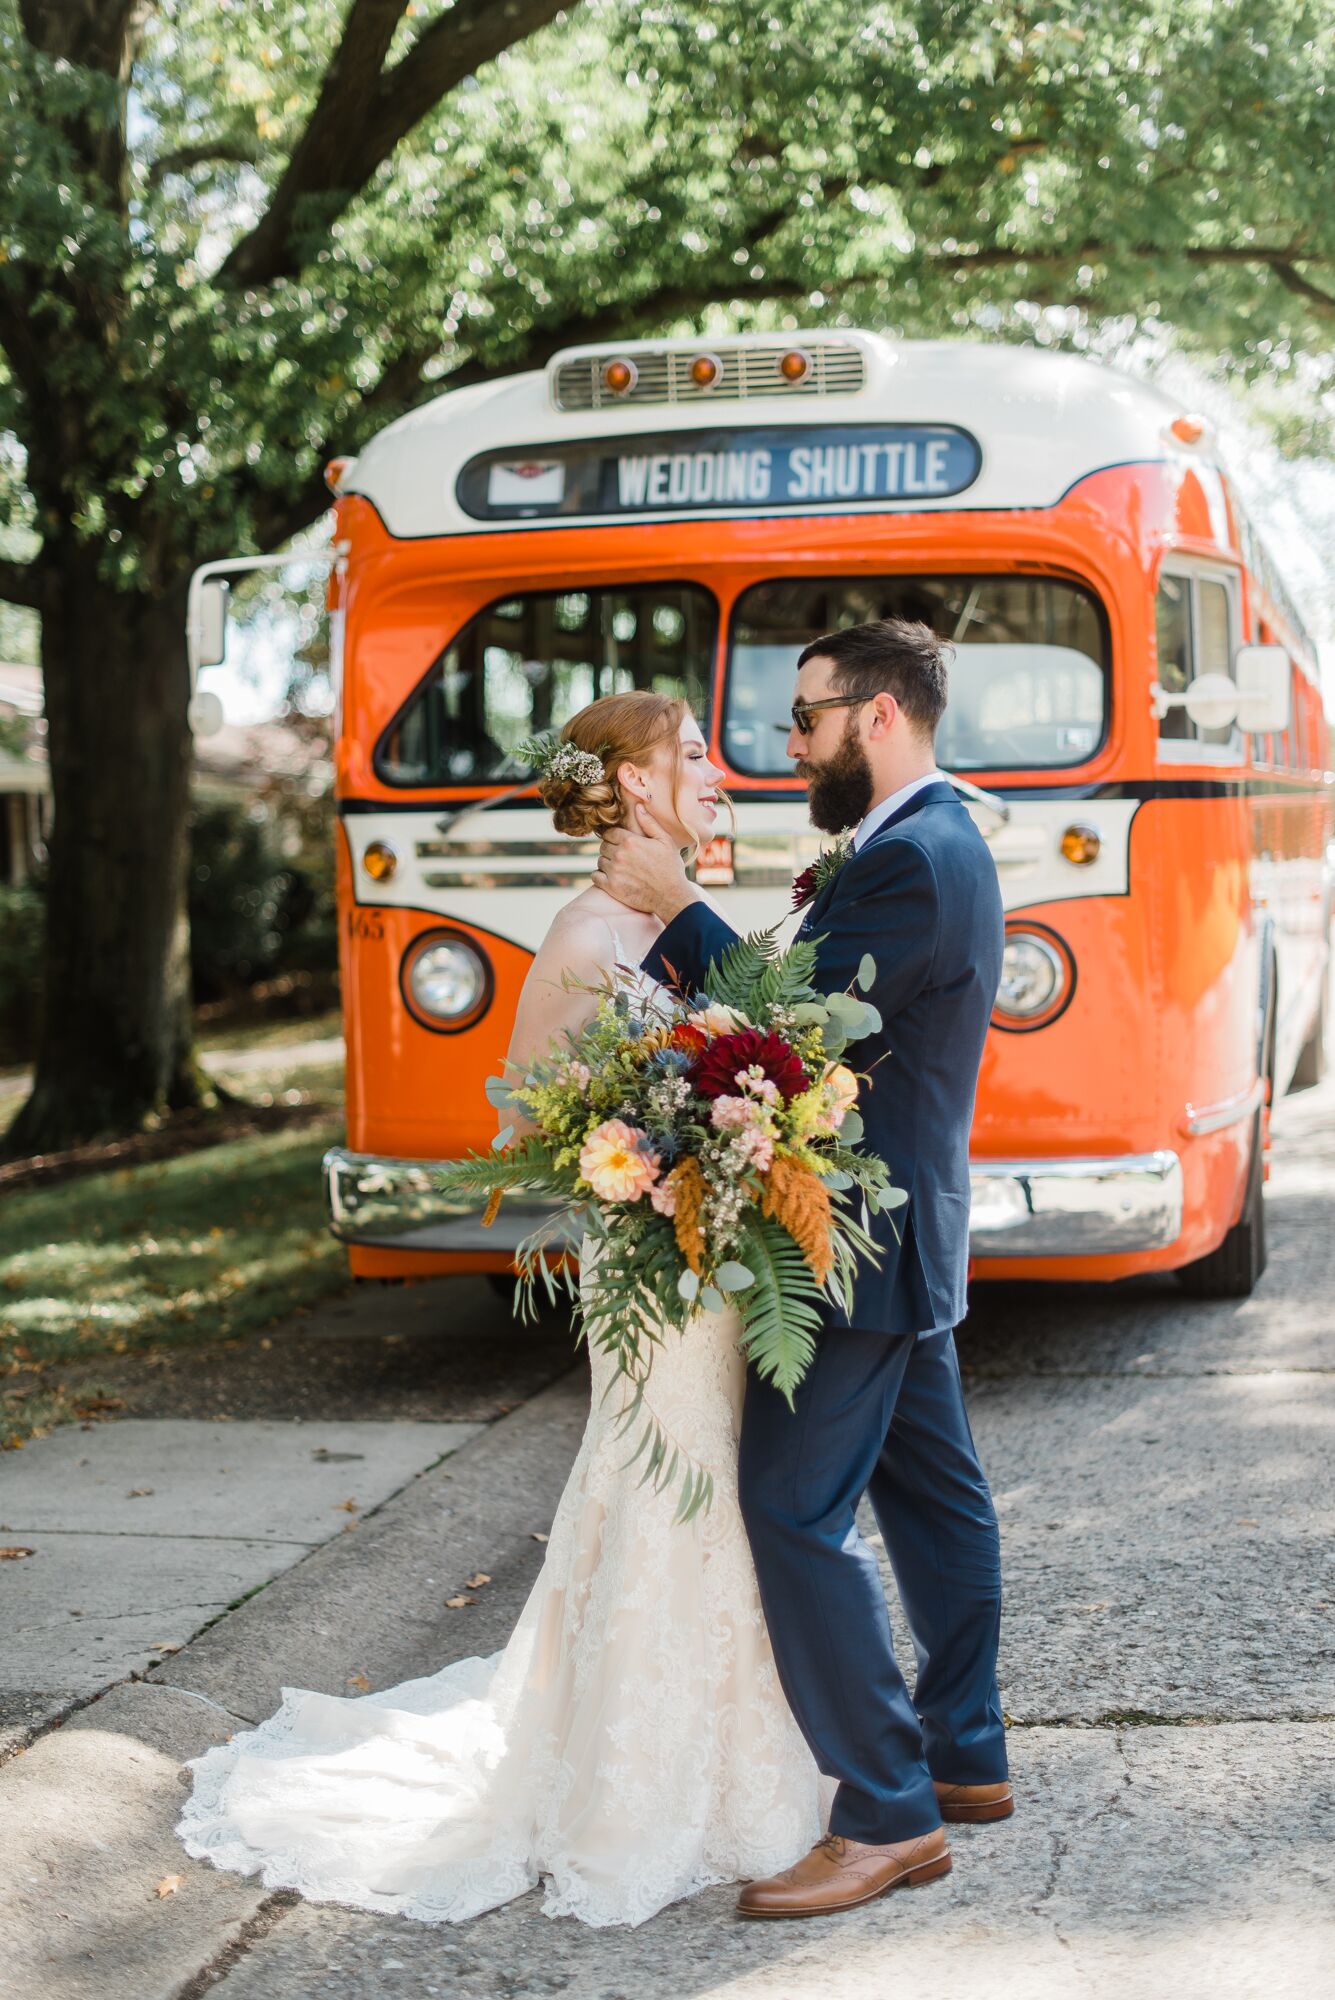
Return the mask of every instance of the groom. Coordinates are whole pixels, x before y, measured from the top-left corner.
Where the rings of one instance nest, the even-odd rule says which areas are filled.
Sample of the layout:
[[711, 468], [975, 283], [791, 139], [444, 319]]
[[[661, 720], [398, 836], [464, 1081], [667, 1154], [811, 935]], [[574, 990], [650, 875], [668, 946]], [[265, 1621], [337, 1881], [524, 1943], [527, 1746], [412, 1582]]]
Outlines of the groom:
[[[862, 1267], [849, 1317], [833, 1309], [792, 1411], [771, 1385], [749, 1376], [740, 1446], [739, 1493], [778, 1669], [789, 1703], [822, 1771], [838, 1780], [828, 1835], [791, 1870], [743, 1888], [738, 1910], [751, 1917], [813, 1916], [854, 1907], [899, 1885], [928, 1881], [952, 1866], [941, 1822], [1001, 1819], [1013, 1810], [995, 1671], [1001, 1592], [997, 1522], [964, 1407], [952, 1329], [964, 1315], [969, 1213], [968, 1140], [981, 1053], [1000, 974], [1004, 921], [993, 862], [967, 811], [934, 766], [933, 738], [947, 698], [946, 648], [925, 625], [887, 619], [825, 635], [801, 653], [787, 752], [808, 784], [811, 821], [828, 833], [855, 827], [850, 855], [818, 891], [801, 929], [819, 942], [815, 985], [828, 991], [850, 987], [865, 953], [877, 966], [870, 994], [884, 1029], [858, 1046], [871, 1078], [860, 1102], [867, 1146], [885, 1160], [909, 1204], [876, 1222], [881, 1268]], [[693, 988], [735, 935], [686, 879], [677, 850], [649, 819], [606, 835], [595, 880], [625, 904], [656, 914], [666, 927], [644, 966], [652, 976]], [[911, 1697], [896, 1662], [876, 1558], [854, 1525], [862, 1494], [869, 1495], [913, 1636], [918, 1673]]]

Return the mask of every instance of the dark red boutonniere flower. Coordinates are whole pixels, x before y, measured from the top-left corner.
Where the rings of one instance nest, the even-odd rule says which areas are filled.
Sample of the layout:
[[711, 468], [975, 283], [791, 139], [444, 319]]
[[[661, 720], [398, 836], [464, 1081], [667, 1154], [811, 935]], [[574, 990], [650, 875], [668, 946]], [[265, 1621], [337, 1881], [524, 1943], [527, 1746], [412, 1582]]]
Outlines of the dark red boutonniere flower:
[[696, 1092], [709, 1099], [738, 1094], [737, 1074], [757, 1066], [776, 1087], [786, 1103], [806, 1091], [808, 1081], [800, 1059], [788, 1043], [775, 1034], [749, 1029], [714, 1037], [697, 1057], [689, 1075]]
[[832, 845], [821, 853], [818, 858], [794, 878], [791, 911], [796, 912], [810, 903], [837, 874], [852, 851], [853, 829], [846, 829], [836, 837]]

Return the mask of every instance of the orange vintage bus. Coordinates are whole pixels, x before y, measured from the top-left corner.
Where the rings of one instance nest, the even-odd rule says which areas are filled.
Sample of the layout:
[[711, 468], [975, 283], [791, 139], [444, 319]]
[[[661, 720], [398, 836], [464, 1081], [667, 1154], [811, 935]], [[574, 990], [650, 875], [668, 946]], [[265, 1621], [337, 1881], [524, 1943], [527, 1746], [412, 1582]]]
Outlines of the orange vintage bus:
[[594, 867], [594, 848], [557, 837], [511, 756], [515, 744], [607, 691], [642, 686], [682, 692], [699, 713], [736, 805], [735, 836], [714, 840], [700, 865], [738, 929], [769, 926], [787, 910], [789, 881], [818, 848], [781, 746], [797, 651], [826, 628], [892, 614], [925, 619], [957, 648], [937, 753], [989, 839], [1003, 891], [1009, 941], [973, 1130], [972, 1252], [977, 1276], [1102, 1279], [1172, 1269], [1198, 1294], [1246, 1294], [1264, 1266], [1262, 1183], [1272, 1098], [1320, 1072], [1330, 969], [1332, 782], [1313, 649], [1201, 423], [1151, 389], [1082, 360], [1032, 350], [817, 332], [569, 349], [540, 372], [443, 395], [334, 468], [337, 564], [331, 588], [340, 659], [337, 770], [341, 967], [347, 1039], [347, 1143], [325, 1159], [330, 1221], [359, 1277], [502, 1270], [529, 1223], [519, 1202], [488, 1232], [433, 1193], [428, 1163], [490, 1144], [496, 1122], [482, 1087], [506, 1048], [519, 986], [549, 919]]

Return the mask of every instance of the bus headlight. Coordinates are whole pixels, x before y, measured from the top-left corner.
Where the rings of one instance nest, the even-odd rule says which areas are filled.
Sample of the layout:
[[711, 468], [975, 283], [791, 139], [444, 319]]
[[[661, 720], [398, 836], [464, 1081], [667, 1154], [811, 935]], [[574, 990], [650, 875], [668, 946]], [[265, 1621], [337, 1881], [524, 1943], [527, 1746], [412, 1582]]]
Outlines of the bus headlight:
[[493, 976], [489, 960], [473, 941], [461, 933], [433, 931], [416, 939], [405, 955], [401, 970], [401, 986], [406, 1004], [420, 1024], [438, 1032], [453, 1032], [471, 1025], [485, 1012], [493, 995]]
[[1072, 995], [1075, 981], [1074, 961], [1063, 941], [1055, 933], [1035, 928], [1007, 929], [1003, 954], [1001, 977], [993, 1015], [994, 1025], [1014, 1031], [1046, 1025], [1064, 1011]]

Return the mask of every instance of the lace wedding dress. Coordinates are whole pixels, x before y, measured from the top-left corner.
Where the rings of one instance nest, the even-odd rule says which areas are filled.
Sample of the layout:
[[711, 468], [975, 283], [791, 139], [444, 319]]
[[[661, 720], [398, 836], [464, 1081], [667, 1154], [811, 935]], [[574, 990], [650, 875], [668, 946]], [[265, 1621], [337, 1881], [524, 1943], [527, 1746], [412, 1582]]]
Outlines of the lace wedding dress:
[[732, 1311], [697, 1316], [682, 1337], [670, 1333], [656, 1351], [647, 1397], [658, 1420], [715, 1481], [712, 1506], [685, 1525], [673, 1522], [677, 1493], [638, 1485], [626, 1433], [617, 1428], [625, 1390], [609, 1357], [592, 1351], [592, 1413], [552, 1525], [543, 1568], [504, 1652], [458, 1662], [432, 1675], [352, 1699], [287, 1688], [277, 1714], [193, 1760], [194, 1788], [176, 1829], [190, 1855], [317, 1900], [438, 1922], [465, 1920], [544, 1883], [543, 1912], [599, 1925], [636, 1924], [707, 1885], [769, 1874], [793, 1863], [823, 1832], [833, 1786], [821, 1779], [778, 1685], [737, 1497], [737, 1441], [745, 1377]]

